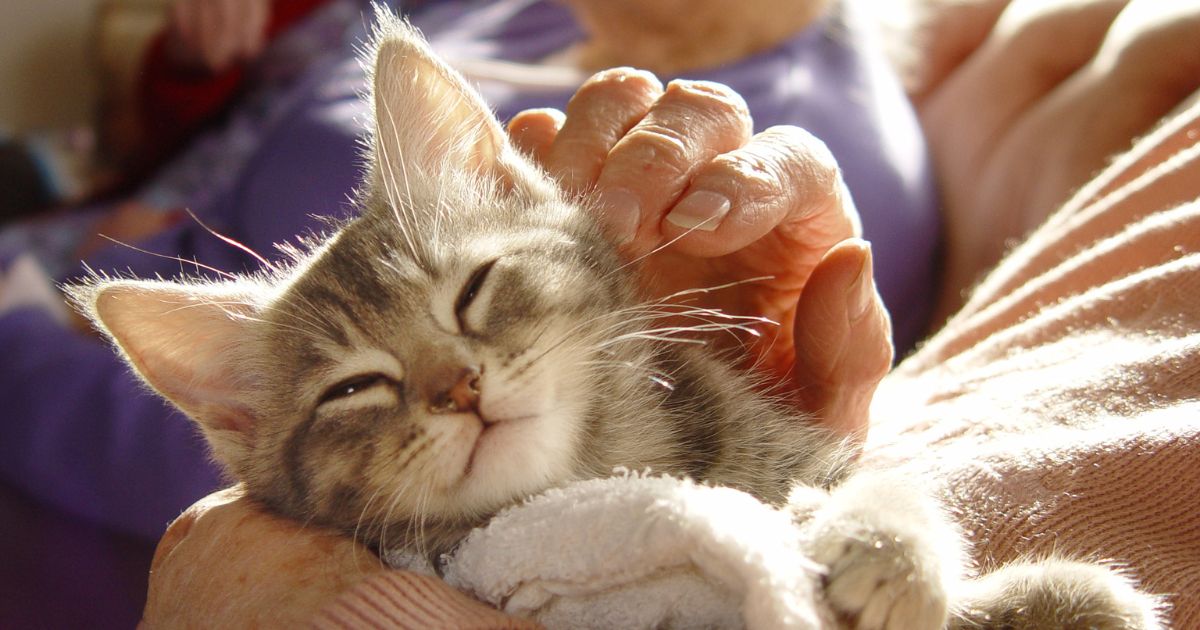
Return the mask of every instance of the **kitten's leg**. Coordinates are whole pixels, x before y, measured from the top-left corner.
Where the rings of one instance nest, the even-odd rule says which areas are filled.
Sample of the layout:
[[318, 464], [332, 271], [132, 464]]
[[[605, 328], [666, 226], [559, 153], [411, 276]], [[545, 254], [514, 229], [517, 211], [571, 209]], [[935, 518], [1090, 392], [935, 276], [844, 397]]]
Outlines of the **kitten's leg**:
[[962, 536], [933, 499], [922, 494], [911, 480], [892, 474], [865, 472], [856, 474], [820, 501], [815, 490], [801, 487], [793, 491], [789, 504], [804, 521], [802, 525], [811, 558], [827, 567], [824, 592], [832, 609], [847, 626], [864, 630], [885, 629], [900, 630], [941, 629], [947, 621], [949, 590], [961, 577], [964, 560]]
[[966, 630], [997, 628], [1016, 630], [1049, 628], [1106, 630], [1111, 629], [1150, 630], [1164, 627], [1158, 617], [1160, 602], [1155, 598], [1138, 591], [1128, 579], [1102, 566], [1061, 560], [1048, 560], [1034, 563], [1027, 562], [1013, 563], [965, 584], [949, 628]]

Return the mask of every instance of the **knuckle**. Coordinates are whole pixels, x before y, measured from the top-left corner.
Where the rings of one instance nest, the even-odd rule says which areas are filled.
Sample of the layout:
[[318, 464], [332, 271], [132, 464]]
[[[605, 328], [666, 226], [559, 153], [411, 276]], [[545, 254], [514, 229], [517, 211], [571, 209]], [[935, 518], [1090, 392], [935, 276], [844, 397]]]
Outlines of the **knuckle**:
[[664, 99], [718, 118], [749, 122], [750, 115], [748, 106], [740, 94], [723, 84], [709, 81], [691, 80], [674, 80], [667, 87]]
[[670, 127], [652, 124], [640, 126], [631, 131], [614, 151], [613, 159], [639, 166], [644, 172], [654, 172], [658, 174], [682, 173], [687, 171], [692, 160], [692, 151], [687, 139], [682, 133]]
[[788, 172], [798, 170], [806, 173], [808, 177], [817, 176], [835, 181], [840, 172], [837, 161], [829, 147], [821, 140], [805, 129], [788, 125], [782, 125], [767, 128], [756, 138], [766, 150], [776, 153]]
[[774, 156], [748, 148], [746, 150], [723, 154], [713, 160], [710, 176], [728, 181], [749, 193], [757, 195], [776, 191], [783, 187], [782, 167], [779, 160]]

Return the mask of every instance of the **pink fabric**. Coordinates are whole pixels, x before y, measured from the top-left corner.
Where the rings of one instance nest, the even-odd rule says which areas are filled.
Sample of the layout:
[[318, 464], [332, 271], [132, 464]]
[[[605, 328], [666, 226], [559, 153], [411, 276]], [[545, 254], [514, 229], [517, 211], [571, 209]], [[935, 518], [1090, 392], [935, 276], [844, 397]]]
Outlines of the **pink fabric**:
[[[1200, 110], [1199, 103], [1114, 164], [1017, 250], [978, 288], [961, 313], [886, 379], [876, 399], [863, 465], [922, 469], [941, 491], [974, 542], [976, 559], [984, 570], [1018, 557], [1050, 554], [1110, 562], [1137, 578], [1145, 589], [1165, 597], [1171, 627], [1200, 627], [1200, 523], [1196, 513], [1200, 481]], [[506, 627], [518, 623], [425, 578], [392, 572], [364, 580], [323, 612], [319, 627], [359, 626], [380, 618], [397, 627]]]
[[959, 315], [885, 381], [876, 399], [876, 422], [867, 441], [868, 464], [924, 468], [941, 483], [945, 496], [976, 543], [976, 559], [985, 569], [1018, 557], [1050, 554], [1113, 562], [1170, 603], [1172, 627], [1200, 627], [1200, 520], [1195, 516], [1200, 489], [1200, 142], [1199, 104], [1141, 142], [1039, 229], [982, 283]]
[[314, 621], [314, 627], [323, 630], [337, 630], [368, 627], [404, 629], [451, 630], [525, 630], [542, 627], [537, 623], [508, 616], [471, 599], [447, 586], [438, 579], [402, 571], [391, 571], [368, 580], [351, 590], [323, 610]]

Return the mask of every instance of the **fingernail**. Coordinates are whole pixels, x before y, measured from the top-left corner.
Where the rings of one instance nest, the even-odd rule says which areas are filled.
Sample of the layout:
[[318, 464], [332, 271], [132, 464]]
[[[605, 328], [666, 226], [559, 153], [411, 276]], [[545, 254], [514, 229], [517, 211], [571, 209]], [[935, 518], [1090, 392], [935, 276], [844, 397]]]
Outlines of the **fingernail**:
[[598, 196], [598, 200], [602, 214], [602, 221], [611, 236], [618, 245], [623, 245], [631, 242], [634, 238], [640, 223], [640, 203], [636, 195], [626, 189], [603, 190]]
[[684, 197], [666, 217], [669, 222], [685, 229], [692, 229], [712, 232], [716, 230], [724, 216], [728, 213], [731, 207], [731, 202], [726, 196], [708, 191], [695, 191]]
[[865, 247], [865, 254], [862, 265], [848, 292], [847, 314], [850, 322], [855, 322], [862, 318], [872, 303], [875, 291], [873, 284], [873, 259], [869, 243]]

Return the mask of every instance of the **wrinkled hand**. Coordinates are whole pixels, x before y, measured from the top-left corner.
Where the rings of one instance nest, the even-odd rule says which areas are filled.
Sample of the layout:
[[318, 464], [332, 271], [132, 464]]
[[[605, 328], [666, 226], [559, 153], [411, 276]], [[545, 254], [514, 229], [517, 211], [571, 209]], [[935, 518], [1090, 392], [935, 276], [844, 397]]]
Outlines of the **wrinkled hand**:
[[947, 252], [941, 316], [949, 315], [962, 302], [962, 292], [998, 261], [1011, 243], [1039, 225], [1105, 165], [1200, 88], [1200, 2], [1190, 0], [923, 0], [929, 18], [918, 41], [924, 43], [922, 71], [913, 92], [937, 167], [946, 212]]
[[[276, 516], [246, 496], [241, 485], [214, 493], [196, 503], [171, 524], [156, 549], [141, 628], [227, 628], [346, 627], [347, 617], [357, 626], [364, 625], [363, 611], [368, 611], [370, 626], [391, 627], [386, 620], [408, 621], [407, 627], [450, 627], [470, 618], [473, 628], [529, 628], [536, 624], [509, 617], [458, 592], [434, 576], [397, 572], [386, 567], [374, 553], [344, 535]], [[420, 610], [424, 617], [413, 620], [411, 610]], [[345, 606], [358, 611], [344, 614]]]
[[308, 622], [314, 614], [353, 584], [384, 569], [377, 556], [348, 537], [273, 516], [237, 488], [217, 492], [196, 503], [172, 523], [156, 550], [143, 622], [149, 627], [275, 627], [298, 626]]
[[833, 157], [821, 141], [795, 127], [774, 127], [753, 136], [751, 118], [741, 97], [722, 84], [675, 80], [665, 88], [649, 73], [623, 68], [600, 72], [582, 86], [563, 113], [552, 110], [530, 110], [515, 117], [508, 127], [516, 145], [542, 163], [570, 192], [596, 192], [601, 220], [630, 260], [638, 260], [646, 297], [663, 298], [686, 290], [740, 283], [728, 288], [688, 296], [703, 306], [736, 315], [765, 317], [780, 325], [758, 325], [761, 337], [751, 341], [752, 354], [765, 371], [787, 377], [801, 404], [831, 427], [848, 432], [864, 428], [868, 401], [891, 362], [890, 322], [874, 287], [869, 246], [861, 239], [858, 218]]
[[269, 0], [176, 0], [170, 7], [167, 32], [168, 52], [176, 63], [196, 70], [219, 72], [235, 63], [255, 59], [266, 45], [266, 28], [271, 8]]

